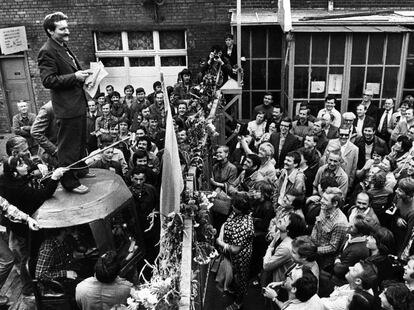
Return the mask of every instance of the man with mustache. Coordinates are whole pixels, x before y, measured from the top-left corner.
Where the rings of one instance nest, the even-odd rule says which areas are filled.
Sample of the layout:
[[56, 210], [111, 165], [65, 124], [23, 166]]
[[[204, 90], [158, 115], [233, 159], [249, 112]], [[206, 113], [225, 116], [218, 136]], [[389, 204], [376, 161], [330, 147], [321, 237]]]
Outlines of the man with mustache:
[[[85, 94], [83, 90], [84, 81], [89, 75], [88, 71], [82, 69], [75, 55], [68, 49], [67, 44], [69, 37], [68, 17], [61, 12], [56, 12], [46, 16], [43, 23], [43, 26], [48, 38], [47, 42], [41, 47], [38, 57], [38, 62], [42, 83], [44, 87], [50, 89], [53, 109], [56, 117], [56, 121], [58, 128], [57, 146], [58, 166], [65, 167], [77, 161], [86, 155], [86, 112], [87, 102]], [[73, 170], [66, 172], [61, 180], [62, 185], [66, 190], [81, 194], [88, 192], [88, 188], [79, 182], [80, 173], [75, 174]]]

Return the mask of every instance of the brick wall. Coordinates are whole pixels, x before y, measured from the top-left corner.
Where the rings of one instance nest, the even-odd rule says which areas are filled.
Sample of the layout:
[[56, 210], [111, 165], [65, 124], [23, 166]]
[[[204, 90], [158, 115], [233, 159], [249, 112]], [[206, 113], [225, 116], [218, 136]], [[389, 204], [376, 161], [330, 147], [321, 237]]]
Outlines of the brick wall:
[[[81, 62], [86, 68], [90, 61], [95, 61], [92, 34], [94, 30], [139, 30], [176, 29], [186, 29], [188, 34], [188, 53], [190, 68], [195, 70], [199, 58], [207, 55], [212, 44], [223, 44], [223, 35], [230, 30], [228, 10], [236, 7], [236, 0], [215, 0], [211, 1], [197, 0], [165, 0], [165, 4], [159, 8], [158, 13], [161, 21], [157, 22], [153, 19], [154, 13], [152, 5], [144, 5], [142, 0], [0, 0], [0, 28], [25, 25], [29, 44], [28, 58], [36, 105], [39, 107], [49, 100], [49, 92], [42, 87], [38, 74], [36, 59], [38, 51], [47, 38], [41, 26], [43, 17], [50, 12], [58, 10], [68, 14], [71, 28], [71, 37], [70, 46]], [[392, 7], [411, 7], [412, 0], [397, 0], [393, 1], [385, 0], [342, 0], [334, 2], [335, 8], [345, 8], [362, 7], [367, 8]], [[291, 0], [292, 8], [327, 8], [327, 0]], [[262, 8], [275, 9], [278, 1], [264, 0], [242, 0], [242, 8]], [[5, 126], [2, 120], [6, 114], [0, 101], [0, 130]]]

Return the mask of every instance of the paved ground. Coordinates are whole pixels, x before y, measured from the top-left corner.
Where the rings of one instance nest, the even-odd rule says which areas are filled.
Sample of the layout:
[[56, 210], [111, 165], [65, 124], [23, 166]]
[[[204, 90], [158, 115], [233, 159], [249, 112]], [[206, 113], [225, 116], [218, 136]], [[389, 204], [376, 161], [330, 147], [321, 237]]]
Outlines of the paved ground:
[[[208, 282], [205, 300], [204, 309], [209, 310], [224, 310], [227, 306], [233, 302], [230, 298], [224, 296], [216, 287], [214, 281], [213, 277], [210, 273], [210, 276]], [[264, 298], [261, 292], [261, 287], [253, 285], [251, 280], [248, 290], [247, 294], [244, 298], [243, 306], [242, 310], [251, 310], [264, 309]]]

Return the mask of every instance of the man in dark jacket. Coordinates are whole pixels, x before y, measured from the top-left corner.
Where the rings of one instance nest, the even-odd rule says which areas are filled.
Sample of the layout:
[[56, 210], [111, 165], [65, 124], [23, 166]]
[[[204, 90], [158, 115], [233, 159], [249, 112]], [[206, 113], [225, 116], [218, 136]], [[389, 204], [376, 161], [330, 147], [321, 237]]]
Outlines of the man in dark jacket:
[[88, 102], [87, 123], [87, 129], [86, 138], [88, 153], [90, 153], [95, 150], [97, 149], [97, 137], [94, 133], [95, 130], [96, 120], [101, 114], [97, 109], [97, 108], [96, 104], [94, 100], [89, 100]]
[[269, 141], [273, 146], [275, 151], [274, 156], [276, 163], [276, 168], [283, 168], [285, 158], [286, 154], [299, 148], [301, 144], [297, 137], [296, 137], [288, 131], [292, 128], [292, 122], [290, 118], [286, 117], [281, 121], [280, 128], [280, 132], [274, 132], [271, 136]]
[[365, 124], [363, 131], [362, 137], [357, 138], [354, 144], [359, 148], [358, 158], [357, 169], [360, 169], [364, 167], [366, 161], [372, 157], [372, 154], [375, 148], [379, 147], [385, 150], [385, 154], [389, 152], [388, 147], [385, 141], [375, 135], [376, 131], [375, 132], [376, 124], [373, 122]]
[[46, 103], [46, 104], [41, 107], [39, 111], [31, 128], [31, 134], [32, 136], [40, 146], [39, 153], [38, 153], [40, 158], [51, 167], [55, 168], [58, 164], [57, 157], [57, 131], [56, 120], [51, 100]]
[[[38, 57], [38, 63], [42, 82], [45, 87], [51, 90], [52, 103], [55, 114], [58, 127], [58, 156], [59, 166], [67, 166], [77, 161], [86, 155], [86, 108], [87, 104], [83, 86], [85, 80], [89, 74], [88, 71], [82, 70], [80, 65], [76, 57], [67, 47], [67, 43], [69, 39], [68, 17], [59, 11], [46, 16], [43, 23], [44, 29], [49, 38], [40, 50]], [[64, 188], [75, 193], [84, 193], [88, 191], [88, 188], [80, 183], [72, 169], [64, 175], [61, 182]]]

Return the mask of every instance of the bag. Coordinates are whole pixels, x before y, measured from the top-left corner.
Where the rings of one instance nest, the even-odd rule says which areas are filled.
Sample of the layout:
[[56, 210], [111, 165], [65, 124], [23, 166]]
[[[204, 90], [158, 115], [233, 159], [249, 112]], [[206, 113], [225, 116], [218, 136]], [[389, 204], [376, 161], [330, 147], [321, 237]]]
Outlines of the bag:
[[234, 280], [233, 267], [230, 259], [222, 253], [212, 262], [211, 268], [211, 272], [216, 273], [215, 280], [217, 288], [220, 292], [234, 293], [233, 284]]
[[227, 195], [226, 191], [224, 191], [220, 189], [215, 190], [217, 194], [215, 198], [214, 197], [213, 205], [210, 209], [215, 212], [226, 216], [229, 215], [231, 208], [231, 199], [229, 195]]

